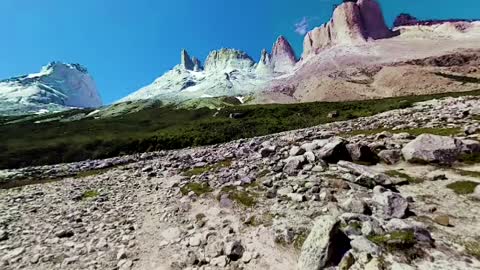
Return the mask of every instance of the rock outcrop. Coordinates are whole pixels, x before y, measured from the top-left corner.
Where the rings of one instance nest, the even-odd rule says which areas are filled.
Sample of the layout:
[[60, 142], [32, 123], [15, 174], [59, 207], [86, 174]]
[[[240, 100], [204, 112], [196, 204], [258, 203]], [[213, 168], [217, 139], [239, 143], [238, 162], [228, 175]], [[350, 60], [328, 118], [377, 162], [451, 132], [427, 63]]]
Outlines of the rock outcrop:
[[361, 0], [357, 2], [346, 2], [338, 6], [334, 11], [332, 19], [327, 23], [310, 31], [306, 36], [304, 40], [304, 46], [303, 59], [312, 54], [315, 54], [326, 48], [340, 44], [358, 44], [366, 41], [369, 39], [381, 39], [390, 37], [394, 34], [386, 26], [380, 6], [376, 0]]
[[256, 72], [259, 74], [271, 74], [273, 71], [272, 61], [272, 57], [270, 53], [265, 49], [263, 49], [261, 53], [260, 59], [258, 63], [257, 62]]
[[271, 61], [273, 66], [273, 71], [281, 73], [291, 72], [297, 61], [294, 51], [290, 44], [286, 38], [281, 35], [277, 40], [273, 46], [272, 51]]
[[205, 62], [205, 71], [209, 72], [218, 71], [223, 71], [227, 72], [236, 69], [247, 69], [253, 67], [255, 63], [253, 59], [246, 53], [242, 51], [233, 49], [223, 49], [212, 51], [208, 56]]
[[181, 67], [182, 67], [187, 70], [193, 70], [195, 65], [192, 59], [189, 55], [187, 51], [184, 48], [181, 52]]

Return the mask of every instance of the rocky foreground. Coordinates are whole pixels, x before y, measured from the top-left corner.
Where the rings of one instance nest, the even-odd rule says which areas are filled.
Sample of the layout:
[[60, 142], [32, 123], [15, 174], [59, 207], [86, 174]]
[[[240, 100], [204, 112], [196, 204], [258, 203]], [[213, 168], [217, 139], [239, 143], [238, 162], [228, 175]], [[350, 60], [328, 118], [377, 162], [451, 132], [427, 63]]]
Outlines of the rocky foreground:
[[4, 177], [0, 194], [0, 269], [345, 269], [480, 269], [480, 172], [479, 159], [480, 99], [476, 97], [461, 97], [421, 103], [412, 108], [383, 113], [375, 116], [208, 147], [163, 152], [111, 159], [0, 172]]

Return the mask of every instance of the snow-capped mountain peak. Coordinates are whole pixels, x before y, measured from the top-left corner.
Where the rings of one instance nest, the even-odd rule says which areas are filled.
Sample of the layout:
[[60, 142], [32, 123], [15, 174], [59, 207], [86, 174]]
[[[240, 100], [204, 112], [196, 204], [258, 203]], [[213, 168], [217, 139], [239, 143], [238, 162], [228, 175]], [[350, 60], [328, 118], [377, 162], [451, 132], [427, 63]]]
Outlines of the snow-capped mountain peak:
[[0, 80], [0, 114], [14, 114], [35, 113], [39, 111], [45, 111], [60, 110], [72, 107], [98, 107], [102, 105], [102, 102], [93, 79], [88, 73], [86, 68], [78, 64], [69, 64], [58, 62], [52, 62], [42, 68], [39, 72], [11, 78], [4, 80]]

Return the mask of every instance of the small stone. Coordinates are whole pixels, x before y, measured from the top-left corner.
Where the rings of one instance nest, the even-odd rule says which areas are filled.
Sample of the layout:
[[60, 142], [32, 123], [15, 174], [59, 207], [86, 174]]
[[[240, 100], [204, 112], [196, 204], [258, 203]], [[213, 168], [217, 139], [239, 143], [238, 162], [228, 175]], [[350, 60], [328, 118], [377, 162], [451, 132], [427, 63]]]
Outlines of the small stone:
[[440, 171], [433, 171], [429, 173], [428, 173], [426, 177], [430, 181], [447, 180], [448, 179], [444, 173]]
[[225, 267], [227, 264], [227, 256], [223, 256], [225, 255], [215, 258], [211, 259], [210, 263], [212, 266]]
[[240, 241], [232, 241], [234, 242], [230, 242], [226, 243], [225, 248], [225, 253], [230, 260], [235, 261], [239, 260], [242, 257], [245, 250]]
[[2, 230], [0, 230], [0, 241], [4, 241], [8, 239], [8, 233], [6, 231]]
[[196, 247], [201, 245], [202, 241], [202, 236], [201, 234], [197, 234], [193, 236], [189, 239], [189, 245], [193, 247]]
[[248, 252], [244, 252], [243, 256], [242, 257], [242, 261], [245, 263], [249, 263], [252, 259], [253, 256], [252, 253]]
[[291, 193], [287, 194], [287, 196], [288, 197], [293, 201], [299, 202], [303, 202], [307, 200], [306, 199], [304, 195], [302, 194], [294, 193]]
[[56, 237], [63, 238], [69, 238], [73, 236], [74, 236], [74, 232], [71, 230], [62, 230], [58, 231], [55, 235]]
[[438, 215], [434, 217], [434, 221], [438, 224], [444, 226], [449, 226], [450, 224], [449, 216], [447, 215]]
[[127, 254], [125, 250], [125, 249], [122, 248], [118, 251], [117, 256], [117, 260], [127, 259], [125, 258], [127, 258]]
[[466, 135], [471, 135], [476, 133], [480, 131], [480, 127], [479, 126], [469, 125], [464, 128], [464, 131]]

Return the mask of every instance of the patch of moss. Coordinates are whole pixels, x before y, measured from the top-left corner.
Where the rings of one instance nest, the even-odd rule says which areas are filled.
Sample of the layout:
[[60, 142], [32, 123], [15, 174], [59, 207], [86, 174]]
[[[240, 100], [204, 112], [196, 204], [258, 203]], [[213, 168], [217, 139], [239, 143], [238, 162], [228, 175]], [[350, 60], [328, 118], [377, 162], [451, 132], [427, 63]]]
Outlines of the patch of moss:
[[200, 195], [212, 192], [212, 190], [210, 186], [206, 183], [197, 183], [191, 182], [193, 183], [189, 183], [184, 186], [180, 188], [180, 190], [183, 195], [187, 195], [191, 192], [194, 192], [197, 196], [201, 196]]
[[466, 242], [465, 245], [466, 252], [470, 255], [478, 259], [480, 259], [480, 242], [478, 241], [472, 241], [470, 242]]
[[480, 172], [475, 171], [471, 171], [459, 169], [456, 169], [455, 172], [460, 175], [462, 176], [466, 176], [471, 177], [480, 178]]
[[368, 237], [369, 240], [376, 244], [385, 248], [390, 251], [400, 250], [410, 248], [416, 244], [416, 239], [414, 233], [411, 231], [404, 231], [401, 230], [397, 231], [382, 235], [375, 235]]
[[258, 195], [256, 193], [252, 192], [247, 189], [243, 190], [239, 190], [235, 187], [223, 187], [222, 190], [221, 194], [227, 194], [230, 199], [235, 202], [248, 208], [254, 207], [257, 203], [257, 199]]
[[463, 163], [471, 165], [480, 163], [480, 154], [478, 153], [473, 153], [471, 154], [465, 154], [461, 156], [460, 155], [459, 161], [463, 162]]
[[200, 213], [195, 216], [196, 221], [200, 221], [204, 219], [205, 217], [206, 219], [206, 215], [202, 213]]
[[98, 197], [100, 195], [98, 191], [94, 190], [87, 190], [89, 191], [85, 191], [82, 195], [82, 199], [84, 200], [91, 199]]
[[388, 170], [390, 171], [386, 171], [385, 174], [391, 177], [404, 179], [409, 183], [415, 184], [416, 183], [421, 183], [425, 181], [421, 178], [413, 177], [405, 173], [401, 172], [397, 170]]
[[304, 232], [298, 234], [294, 240], [293, 245], [296, 250], [299, 251], [302, 249], [303, 245], [305, 242], [308, 236], [308, 233]]
[[208, 165], [203, 167], [194, 168], [187, 170], [183, 172], [183, 175], [189, 177], [203, 174], [204, 173], [213, 170], [215, 170], [226, 167], [230, 167], [231, 165], [231, 160], [226, 160], [222, 161], [212, 165]]
[[470, 194], [474, 192], [475, 188], [480, 184], [475, 182], [469, 181], [458, 181], [447, 185], [447, 189], [448, 188], [452, 190], [457, 194], [462, 195]]

